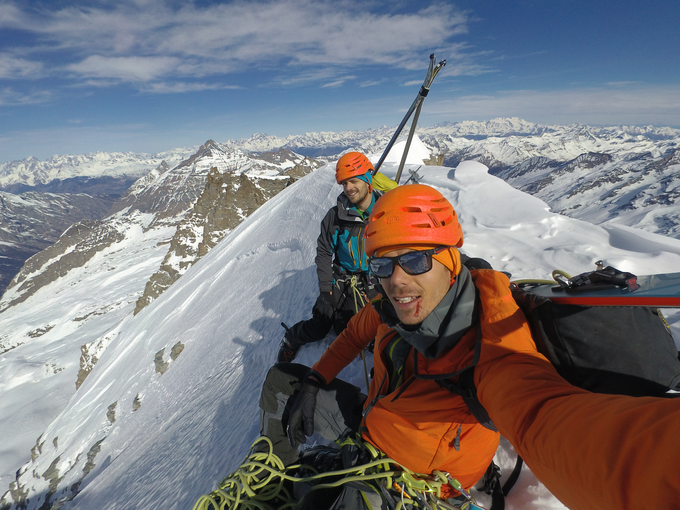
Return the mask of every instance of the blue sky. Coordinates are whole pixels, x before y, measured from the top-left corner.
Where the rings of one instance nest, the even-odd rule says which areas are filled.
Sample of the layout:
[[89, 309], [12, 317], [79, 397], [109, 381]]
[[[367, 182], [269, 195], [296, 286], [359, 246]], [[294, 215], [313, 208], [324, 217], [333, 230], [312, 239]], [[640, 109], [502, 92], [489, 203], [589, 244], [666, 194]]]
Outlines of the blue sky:
[[0, 0], [0, 162], [35, 156], [44, 160], [55, 154], [75, 154], [99, 151], [155, 152], [200, 144], [211, 138], [217, 141], [247, 137], [257, 132], [281, 136], [306, 132], [356, 130], [397, 125], [414, 99], [426, 72], [430, 52], [447, 61], [422, 108], [420, 125], [515, 116], [537, 123], [610, 125], [627, 124], [680, 127], [680, 0], [503, 0], [417, 1], [297, 0], [241, 1], [105, 0], [82, 2], [59, 0]]

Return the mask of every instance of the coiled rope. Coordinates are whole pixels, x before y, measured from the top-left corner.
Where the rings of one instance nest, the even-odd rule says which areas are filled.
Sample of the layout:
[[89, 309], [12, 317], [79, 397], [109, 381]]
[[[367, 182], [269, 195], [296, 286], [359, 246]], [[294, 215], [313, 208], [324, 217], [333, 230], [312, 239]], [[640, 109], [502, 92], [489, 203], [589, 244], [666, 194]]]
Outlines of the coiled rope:
[[[389, 506], [395, 510], [410, 508], [433, 510], [465, 510], [479, 508], [467, 491], [463, 489], [459, 482], [446, 473], [436, 471], [430, 476], [419, 475], [403, 467], [369, 444], [357, 439], [349, 439], [340, 445], [353, 444], [369, 451], [372, 458], [369, 462], [346, 469], [319, 473], [313, 466], [298, 464], [285, 467], [279, 457], [273, 453], [272, 442], [266, 437], [262, 436], [253, 443], [247, 456], [238, 468], [221, 482], [216, 490], [200, 497], [192, 510], [282, 510], [295, 508], [299, 503], [290, 492], [285, 482], [313, 483], [309, 492], [336, 487], [353, 482], [374, 482], [388, 501]], [[466, 497], [466, 501], [459, 505], [454, 505], [440, 498], [443, 485], [450, 485]], [[395, 503], [386, 489], [395, 489], [401, 498]], [[293, 476], [299, 470], [312, 472], [311, 476]]]

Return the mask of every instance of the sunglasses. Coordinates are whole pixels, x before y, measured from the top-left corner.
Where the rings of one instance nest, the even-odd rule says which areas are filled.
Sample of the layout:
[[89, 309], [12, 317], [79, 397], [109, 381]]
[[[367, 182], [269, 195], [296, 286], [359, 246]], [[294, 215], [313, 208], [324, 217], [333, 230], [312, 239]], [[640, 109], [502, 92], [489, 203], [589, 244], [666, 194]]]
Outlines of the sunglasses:
[[427, 272], [432, 269], [432, 256], [449, 248], [443, 245], [442, 247], [420, 251], [409, 252], [395, 257], [371, 257], [369, 260], [369, 267], [372, 273], [379, 278], [389, 278], [393, 273], [396, 263], [400, 266], [404, 272], [410, 275], [419, 275]]

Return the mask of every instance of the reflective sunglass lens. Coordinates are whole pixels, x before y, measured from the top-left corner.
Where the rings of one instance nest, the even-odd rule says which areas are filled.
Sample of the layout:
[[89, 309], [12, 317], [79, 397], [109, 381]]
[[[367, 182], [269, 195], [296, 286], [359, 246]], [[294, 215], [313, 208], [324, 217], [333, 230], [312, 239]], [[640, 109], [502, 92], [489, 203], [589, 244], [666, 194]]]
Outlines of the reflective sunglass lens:
[[427, 272], [431, 269], [431, 257], [430, 253], [421, 251], [422, 252], [409, 252], [398, 257], [399, 264], [408, 274], [417, 275]]
[[393, 262], [388, 258], [375, 258], [370, 261], [370, 269], [377, 277], [382, 278], [386, 278], [392, 275], [393, 269]]
[[409, 252], [395, 257], [383, 257], [373, 258], [369, 260], [369, 266], [372, 273], [379, 278], [387, 278], [391, 276], [393, 272], [395, 262], [408, 274], [413, 275], [419, 275], [427, 272], [432, 269], [432, 255], [442, 250], [440, 249], [432, 249], [430, 250]]

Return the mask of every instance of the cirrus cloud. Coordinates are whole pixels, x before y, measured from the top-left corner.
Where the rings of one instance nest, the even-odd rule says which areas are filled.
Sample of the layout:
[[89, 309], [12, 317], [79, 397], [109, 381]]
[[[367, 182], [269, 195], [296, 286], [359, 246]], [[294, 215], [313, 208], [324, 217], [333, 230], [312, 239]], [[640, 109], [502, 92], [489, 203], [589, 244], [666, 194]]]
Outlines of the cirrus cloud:
[[460, 53], [463, 46], [452, 44], [450, 38], [467, 32], [467, 15], [442, 2], [410, 12], [371, 12], [370, 5], [351, 0], [337, 2], [308, 0], [264, 0], [252, 2], [240, 1], [202, 5], [190, 3], [179, 6], [170, 0], [124, 0], [114, 3], [105, 2], [61, 8], [34, 10], [22, 9], [18, 3], [4, 2], [10, 14], [0, 25], [28, 34], [33, 43], [16, 49], [30, 55], [37, 67], [49, 61], [56, 72], [65, 68], [75, 80], [112, 79], [139, 84], [156, 80], [185, 78], [192, 79], [246, 72], [254, 69], [283, 68], [289, 78], [304, 70], [337, 69], [340, 77], [349, 67], [383, 65], [401, 69], [421, 69], [424, 54], [446, 48], [451, 53]]
[[125, 81], [137, 81], [146, 82], [165, 76], [176, 68], [178, 64], [178, 59], [170, 57], [107, 57], [99, 55], [91, 55], [79, 63], [70, 65], [66, 68], [86, 78], [99, 78], [106, 79], [115, 78]]

